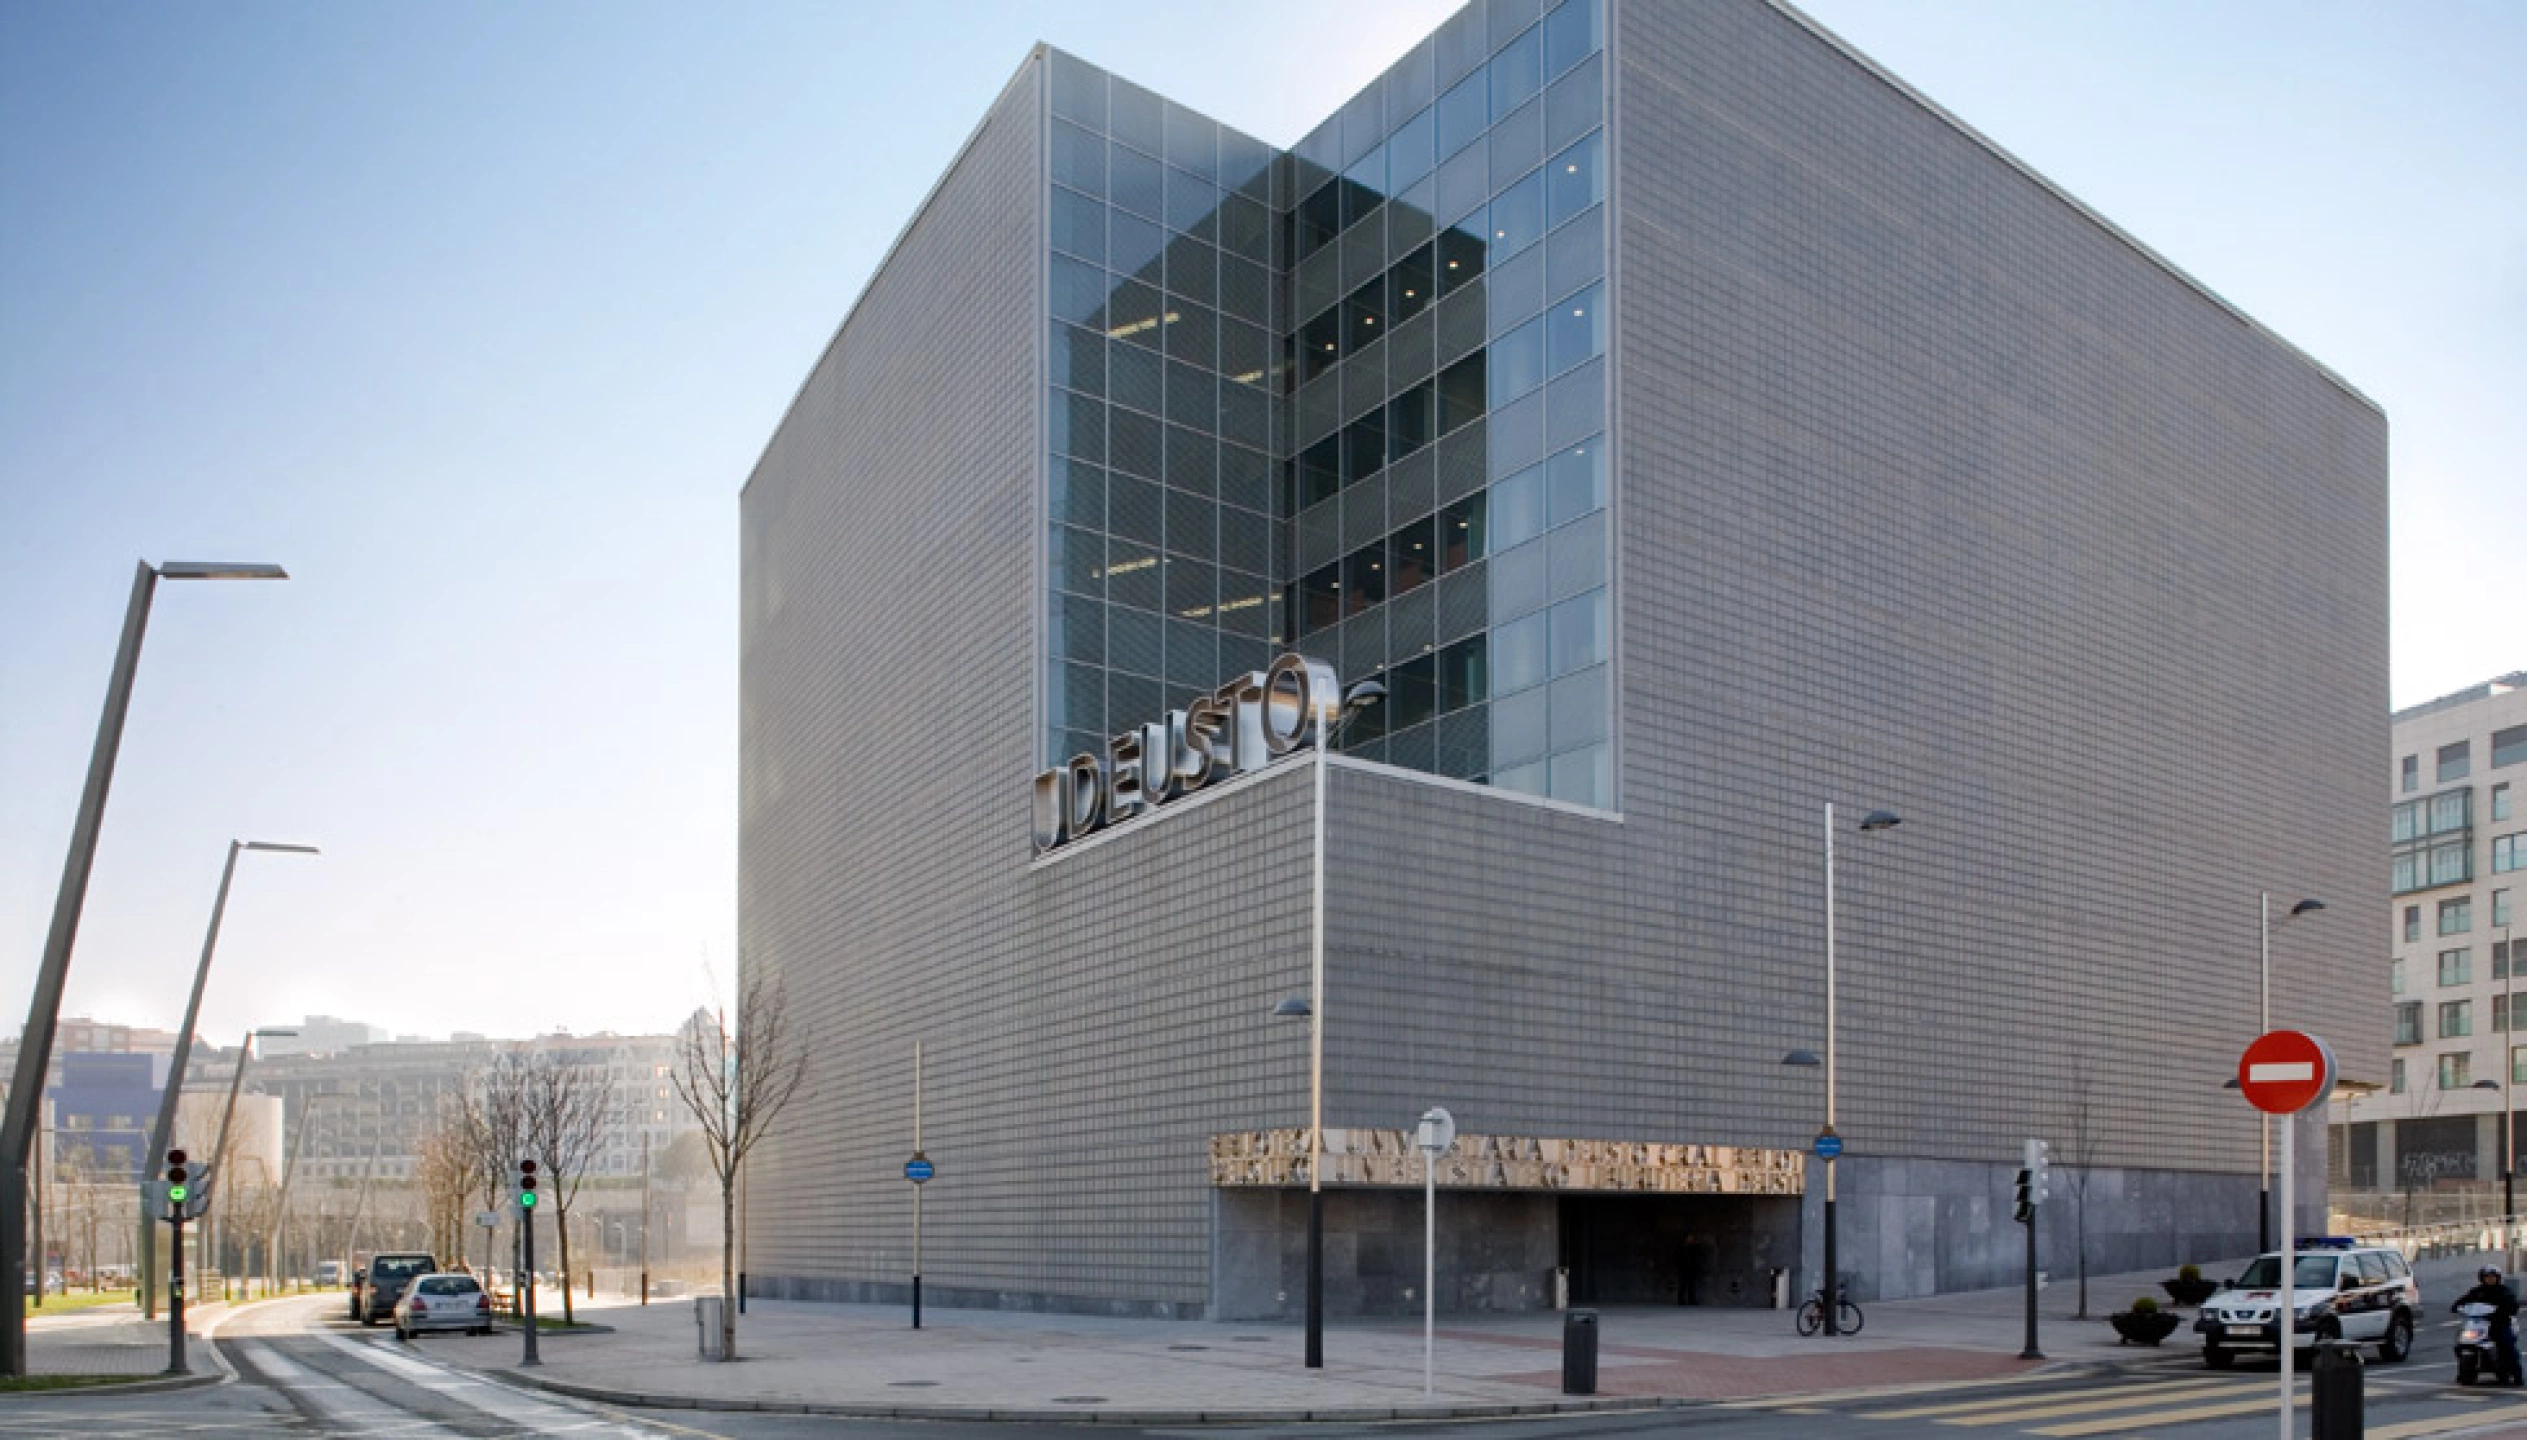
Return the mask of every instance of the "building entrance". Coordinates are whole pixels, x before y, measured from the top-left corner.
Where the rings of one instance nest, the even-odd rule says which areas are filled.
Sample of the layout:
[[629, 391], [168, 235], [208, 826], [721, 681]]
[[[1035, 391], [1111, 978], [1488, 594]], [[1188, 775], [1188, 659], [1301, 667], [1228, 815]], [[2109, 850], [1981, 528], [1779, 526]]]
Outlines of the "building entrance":
[[1724, 1195], [1565, 1194], [1558, 1201], [1558, 1264], [1569, 1272], [1571, 1303], [1597, 1305], [1642, 1304], [1763, 1306], [1772, 1303], [1772, 1271], [1794, 1267], [1799, 1211], [1797, 1198]]

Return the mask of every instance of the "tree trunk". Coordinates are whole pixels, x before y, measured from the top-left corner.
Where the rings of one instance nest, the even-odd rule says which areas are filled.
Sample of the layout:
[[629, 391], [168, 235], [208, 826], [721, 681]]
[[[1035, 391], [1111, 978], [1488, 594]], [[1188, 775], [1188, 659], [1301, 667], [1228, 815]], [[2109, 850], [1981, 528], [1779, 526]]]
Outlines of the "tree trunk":
[[576, 1324], [572, 1301], [572, 1278], [567, 1211], [557, 1208], [555, 1214], [560, 1263], [559, 1273], [564, 1310], [564, 1325]]
[[2086, 1180], [2084, 1176], [2075, 1205], [2075, 1239], [2078, 1286], [2078, 1305], [2076, 1319], [2088, 1319], [2088, 1277], [2085, 1244], [2085, 1198]]
[[723, 1297], [722, 1320], [723, 1360], [736, 1360], [735, 1347], [737, 1302], [735, 1279], [734, 1179], [732, 1174], [722, 1176], [723, 1246]]

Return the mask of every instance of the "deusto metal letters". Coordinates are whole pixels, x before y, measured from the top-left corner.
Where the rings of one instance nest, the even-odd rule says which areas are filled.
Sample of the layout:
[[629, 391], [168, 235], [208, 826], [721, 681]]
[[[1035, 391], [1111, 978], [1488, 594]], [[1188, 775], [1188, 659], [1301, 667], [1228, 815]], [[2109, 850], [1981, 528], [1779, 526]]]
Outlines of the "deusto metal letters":
[[1265, 670], [1243, 674], [1183, 709], [1113, 736], [1102, 755], [1087, 751], [1042, 772], [1033, 780], [1032, 837], [1038, 855], [1136, 816], [1220, 779], [1263, 770], [1279, 757], [1301, 748], [1341, 703], [1340, 683], [1329, 664], [1287, 653]]
[[[1796, 1196], [1804, 1193], [1807, 1159], [1802, 1151], [1702, 1144], [1459, 1134], [1435, 1162], [1434, 1181], [1441, 1188], [1504, 1190]], [[1353, 1187], [1418, 1187], [1422, 1182], [1413, 1131], [1328, 1128], [1322, 1146], [1325, 1185]], [[1286, 1187], [1306, 1185], [1309, 1150], [1305, 1129], [1277, 1129], [1210, 1136], [1209, 1153], [1212, 1184], [1222, 1187]]]

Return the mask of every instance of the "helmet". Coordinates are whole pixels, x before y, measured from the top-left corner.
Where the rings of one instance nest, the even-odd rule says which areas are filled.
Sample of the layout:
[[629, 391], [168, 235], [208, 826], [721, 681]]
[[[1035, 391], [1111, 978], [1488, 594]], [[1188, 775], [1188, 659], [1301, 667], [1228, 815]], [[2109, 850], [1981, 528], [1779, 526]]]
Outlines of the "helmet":
[[2478, 1270], [2478, 1279], [2487, 1280], [2497, 1280], [2501, 1278], [2502, 1272], [2497, 1266], [2486, 1265]]

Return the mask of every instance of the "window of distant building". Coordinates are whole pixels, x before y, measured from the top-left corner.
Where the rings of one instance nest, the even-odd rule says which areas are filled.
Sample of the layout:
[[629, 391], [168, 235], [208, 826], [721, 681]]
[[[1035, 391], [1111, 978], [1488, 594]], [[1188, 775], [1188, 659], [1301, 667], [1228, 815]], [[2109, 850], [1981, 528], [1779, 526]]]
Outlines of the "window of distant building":
[[2400, 1094], [2405, 1093], [2407, 1086], [2405, 1060], [2398, 1058], [2391, 1061], [2391, 1066], [2389, 1087], [2391, 1093]]
[[2400, 788], [2403, 793], [2410, 794], [2418, 790], [2419, 778], [2418, 755], [2408, 755], [2402, 759], [2400, 769]]
[[2471, 1085], [2470, 1055], [2465, 1053], [2449, 1053], [2438, 1056], [2438, 1088], [2444, 1091], [2464, 1089]]
[[2527, 724], [2496, 731], [2491, 737], [2491, 768], [2498, 769], [2527, 761]]
[[2527, 846], [2522, 846], [2520, 842], [2527, 837], [2519, 834], [2494, 838], [2492, 853], [2492, 869], [2494, 873], [2506, 873], [2518, 870], [2527, 862]]
[[2440, 1038], [2458, 1038], [2468, 1036], [2472, 1034], [2470, 1000], [2457, 1000], [2440, 1003], [2438, 1018], [2438, 1034]]
[[2421, 1030], [2421, 1001], [2402, 1002], [2395, 1006], [2395, 1044], [2400, 1045], [2418, 1044], [2423, 1037]]
[[2459, 985], [2471, 982], [2470, 949], [2458, 948], [2438, 952], [2438, 983], [2443, 986]]
[[2511, 786], [2507, 781], [2492, 786], [2490, 804], [2490, 819], [2496, 822], [2508, 820], [2512, 815], [2512, 801]]
[[2505, 888], [2493, 890], [2491, 897], [2491, 926], [2497, 929], [2508, 929], [2512, 924], [2511, 890]]
[[2464, 778], [2470, 773], [2470, 741], [2460, 741], [2439, 747], [2436, 757], [2436, 781], [2443, 784]]
[[2390, 962], [2390, 994], [2403, 994], [2406, 988], [2406, 966], [2403, 960], [2397, 959]]
[[2404, 908], [2403, 917], [2403, 939], [2408, 942], [2418, 941], [2421, 937], [2421, 911], [2419, 905], [2409, 905]]
[[2471, 901], [2469, 896], [2439, 901], [2437, 913], [2437, 933], [2442, 936], [2471, 933]]

